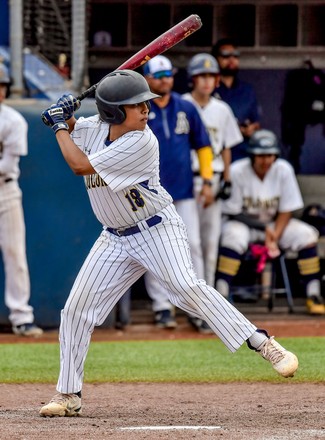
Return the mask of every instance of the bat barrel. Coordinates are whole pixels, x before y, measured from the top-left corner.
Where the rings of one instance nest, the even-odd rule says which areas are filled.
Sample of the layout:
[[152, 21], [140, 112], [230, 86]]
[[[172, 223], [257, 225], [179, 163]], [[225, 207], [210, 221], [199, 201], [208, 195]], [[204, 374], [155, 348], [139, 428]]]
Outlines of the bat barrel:
[[[202, 23], [200, 18], [197, 14], [192, 14], [158, 37], [134, 55], [117, 68], [116, 70], [128, 69], [132, 70], [144, 64], [152, 58], [166, 51], [181, 41], [189, 36], [201, 27]], [[90, 95], [96, 90], [98, 83], [92, 86], [76, 98], [81, 101]]]

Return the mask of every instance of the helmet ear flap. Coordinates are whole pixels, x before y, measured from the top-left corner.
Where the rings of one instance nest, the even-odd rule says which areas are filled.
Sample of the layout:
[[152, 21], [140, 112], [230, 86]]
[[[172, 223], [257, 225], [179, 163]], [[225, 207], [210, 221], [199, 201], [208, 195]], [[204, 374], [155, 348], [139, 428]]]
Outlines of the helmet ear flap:
[[100, 117], [104, 122], [116, 124], [120, 124], [124, 122], [126, 118], [126, 113], [123, 106], [122, 105], [116, 106], [110, 105], [106, 105], [106, 107], [102, 108], [98, 105], [98, 109], [100, 116]]
[[124, 122], [126, 118], [126, 114], [125, 110], [123, 106], [118, 106], [116, 109], [115, 122], [116, 120], [115, 124], [120, 124]]

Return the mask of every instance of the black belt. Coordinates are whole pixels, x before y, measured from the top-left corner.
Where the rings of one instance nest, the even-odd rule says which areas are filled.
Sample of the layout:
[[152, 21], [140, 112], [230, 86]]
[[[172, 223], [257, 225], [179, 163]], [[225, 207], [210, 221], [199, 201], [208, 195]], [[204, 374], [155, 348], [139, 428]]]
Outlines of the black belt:
[[[129, 228], [123, 229], [116, 229], [108, 227], [105, 229], [109, 232], [117, 236], [127, 236], [135, 234], [141, 232], [141, 229], [136, 225], [134, 226]], [[145, 221], [147, 223], [148, 227], [151, 227], [158, 224], [162, 221], [161, 217], [156, 215], [152, 217]]]
[[4, 180], [4, 183], [8, 183], [14, 180], [12, 178], [8, 178]]

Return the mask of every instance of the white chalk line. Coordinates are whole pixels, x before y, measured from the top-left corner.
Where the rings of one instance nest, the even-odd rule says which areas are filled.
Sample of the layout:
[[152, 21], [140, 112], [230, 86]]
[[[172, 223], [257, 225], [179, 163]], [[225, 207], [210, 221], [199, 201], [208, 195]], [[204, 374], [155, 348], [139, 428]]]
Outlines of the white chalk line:
[[118, 428], [118, 430], [125, 431], [129, 431], [133, 430], [140, 431], [145, 431], [150, 430], [150, 431], [171, 430], [214, 430], [221, 429], [221, 426], [141, 426], [139, 427], [128, 427]]

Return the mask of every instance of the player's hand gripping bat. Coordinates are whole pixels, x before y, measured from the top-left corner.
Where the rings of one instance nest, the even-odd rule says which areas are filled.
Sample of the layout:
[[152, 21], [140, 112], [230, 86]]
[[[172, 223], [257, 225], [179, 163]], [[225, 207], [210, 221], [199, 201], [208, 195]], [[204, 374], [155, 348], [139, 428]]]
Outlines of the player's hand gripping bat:
[[[152, 58], [166, 51], [181, 41], [189, 36], [201, 27], [202, 23], [200, 18], [197, 14], [192, 14], [158, 37], [142, 49], [135, 54], [116, 69], [117, 70], [129, 69], [132, 70], [144, 64]], [[85, 90], [76, 100], [82, 100], [91, 94], [96, 90], [98, 83]]]

